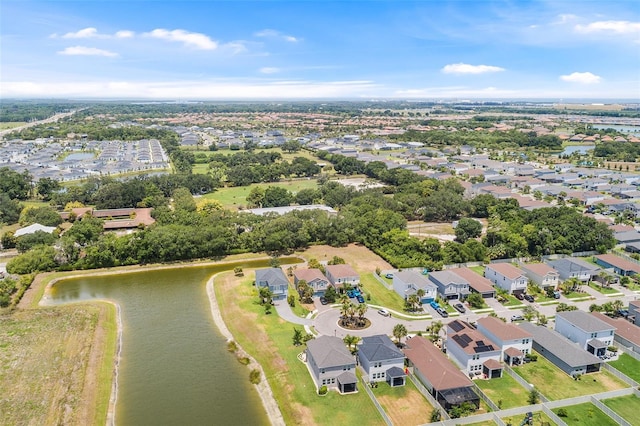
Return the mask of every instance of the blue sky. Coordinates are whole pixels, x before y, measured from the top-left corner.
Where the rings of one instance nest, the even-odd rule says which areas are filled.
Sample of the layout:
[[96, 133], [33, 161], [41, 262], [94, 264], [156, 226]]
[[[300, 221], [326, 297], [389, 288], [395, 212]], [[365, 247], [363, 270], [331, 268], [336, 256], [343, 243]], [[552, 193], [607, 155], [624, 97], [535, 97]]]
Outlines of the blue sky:
[[636, 1], [426, 1], [204, 1], [107, 0], [55, 1], [2, 0], [0, 7], [0, 98], [143, 98], [181, 100], [204, 99], [406, 99], [427, 100], [443, 98], [472, 99], [536, 98], [547, 99], [591, 98], [640, 100], [640, 7]]

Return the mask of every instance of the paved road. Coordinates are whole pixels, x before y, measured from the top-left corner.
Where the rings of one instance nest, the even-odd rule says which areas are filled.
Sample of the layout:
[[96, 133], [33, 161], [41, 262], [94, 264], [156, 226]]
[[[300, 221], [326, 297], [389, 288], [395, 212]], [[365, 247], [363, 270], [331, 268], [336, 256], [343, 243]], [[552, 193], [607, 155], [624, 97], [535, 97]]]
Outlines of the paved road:
[[74, 114], [76, 112], [75, 110], [70, 112], [57, 114], [53, 116], [43, 120], [35, 121], [27, 123], [24, 125], [17, 127], [0, 131], [0, 138], [4, 137], [5, 135], [15, 131], [18, 131], [41, 124], [55, 122], [62, 118], [67, 117]]

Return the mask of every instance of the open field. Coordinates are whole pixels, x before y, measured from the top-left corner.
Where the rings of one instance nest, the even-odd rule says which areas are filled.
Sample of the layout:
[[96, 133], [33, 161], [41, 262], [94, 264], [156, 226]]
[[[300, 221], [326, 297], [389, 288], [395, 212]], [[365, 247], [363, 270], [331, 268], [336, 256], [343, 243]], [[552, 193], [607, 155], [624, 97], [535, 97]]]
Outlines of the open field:
[[417, 390], [411, 381], [407, 380], [406, 385], [398, 387], [391, 387], [385, 382], [380, 382], [377, 388], [372, 389], [378, 401], [395, 426], [396, 425], [416, 425], [430, 422], [430, 418], [433, 408], [420, 392]]
[[317, 189], [317, 181], [314, 179], [301, 179], [299, 180], [284, 181], [269, 183], [253, 184], [249, 186], [237, 187], [231, 187], [221, 188], [212, 193], [203, 195], [201, 199], [214, 199], [220, 201], [223, 207], [229, 209], [233, 209], [246, 208], [246, 198], [249, 194], [252, 188], [259, 186], [265, 188], [272, 186], [283, 187], [291, 192], [296, 193], [303, 189]]
[[[616, 426], [617, 423], [594, 405], [591, 403], [580, 404], [563, 408], [568, 412], [568, 417], [561, 417], [568, 425], [591, 426]], [[552, 410], [557, 414], [559, 409]]]
[[111, 386], [116, 334], [114, 316], [116, 311], [110, 304], [80, 305], [32, 310], [19, 310], [0, 316], [0, 383], [0, 410], [4, 424], [105, 424]]
[[601, 400], [605, 405], [610, 408], [630, 423], [634, 425], [640, 425], [640, 420], [638, 416], [638, 411], [640, 408], [640, 398], [633, 394], [627, 396], [609, 399]]
[[505, 409], [528, 405], [527, 399], [529, 394], [530, 393], [511, 377], [504, 372], [502, 377], [489, 380], [475, 380], [474, 383], [500, 408]]
[[602, 371], [581, 376], [579, 380], [575, 380], [555, 366], [541, 355], [538, 353], [538, 360], [518, 367], [514, 367], [514, 371], [530, 383], [534, 385], [543, 395], [552, 400], [558, 400], [578, 396], [599, 393], [612, 390], [625, 388], [627, 385], [606, 371]]
[[[293, 325], [287, 323], [275, 314], [265, 315], [263, 308], [256, 303], [257, 292], [248, 279], [234, 276], [230, 273], [224, 273], [216, 278], [214, 285], [223, 318], [240, 345], [262, 365], [275, 397], [278, 402], [286, 424], [298, 425], [329, 424], [384, 424], [370, 399], [364, 391], [349, 395], [341, 396], [334, 392], [330, 392], [325, 396], [318, 396], [313, 381], [305, 365], [296, 356], [304, 351], [304, 345], [296, 347], [292, 345]], [[245, 271], [245, 275], [251, 275], [254, 271]]]
[[[532, 426], [542, 426], [543, 424], [547, 424], [551, 426], [557, 424], [551, 420], [543, 411], [533, 412], [533, 421]], [[505, 417], [501, 419], [507, 424], [516, 425], [521, 424], [525, 417], [524, 415], [519, 415], [517, 416]]]
[[28, 123], [24, 122], [0, 122], [0, 130], [6, 130], [11, 129], [22, 126]]
[[609, 365], [613, 367], [634, 380], [640, 383], [640, 361], [639, 361], [627, 354], [624, 353], [619, 356], [617, 360], [609, 362]]

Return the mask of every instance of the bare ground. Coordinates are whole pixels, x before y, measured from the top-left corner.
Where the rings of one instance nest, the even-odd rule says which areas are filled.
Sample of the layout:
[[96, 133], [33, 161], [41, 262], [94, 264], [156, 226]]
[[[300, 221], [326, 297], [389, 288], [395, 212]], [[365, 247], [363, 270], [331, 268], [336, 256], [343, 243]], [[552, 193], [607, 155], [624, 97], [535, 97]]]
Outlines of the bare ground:
[[395, 425], [416, 425], [429, 423], [431, 414], [433, 408], [418, 391], [410, 387], [406, 387], [406, 393], [401, 397], [396, 397], [391, 395], [375, 396], [383, 407], [385, 411]]
[[333, 247], [325, 245], [319, 245], [311, 247], [302, 252], [295, 252], [306, 259], [316, 258], [319, 262], [331, 260], [335, 256], [343, 258], [347, 264], [351, 265], [355, 270], [361, 273], [370, 273], [378, 267], [382, 270], [389, 269], [393, 267], [376, 254], [364, 246], [357, 244], [351, 244], [345, 247]]

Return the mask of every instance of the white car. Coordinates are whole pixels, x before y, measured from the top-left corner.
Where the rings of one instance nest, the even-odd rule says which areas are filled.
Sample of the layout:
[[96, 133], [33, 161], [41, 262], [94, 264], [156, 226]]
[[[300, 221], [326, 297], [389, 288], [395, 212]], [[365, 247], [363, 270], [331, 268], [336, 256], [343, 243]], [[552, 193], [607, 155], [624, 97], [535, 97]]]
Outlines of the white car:
[[378, 313], [383, 316], [388, 317], [390, 316], [390, 314], [388, 310], [384, 309], [380, 309], [379, 311], [378, 309]]

